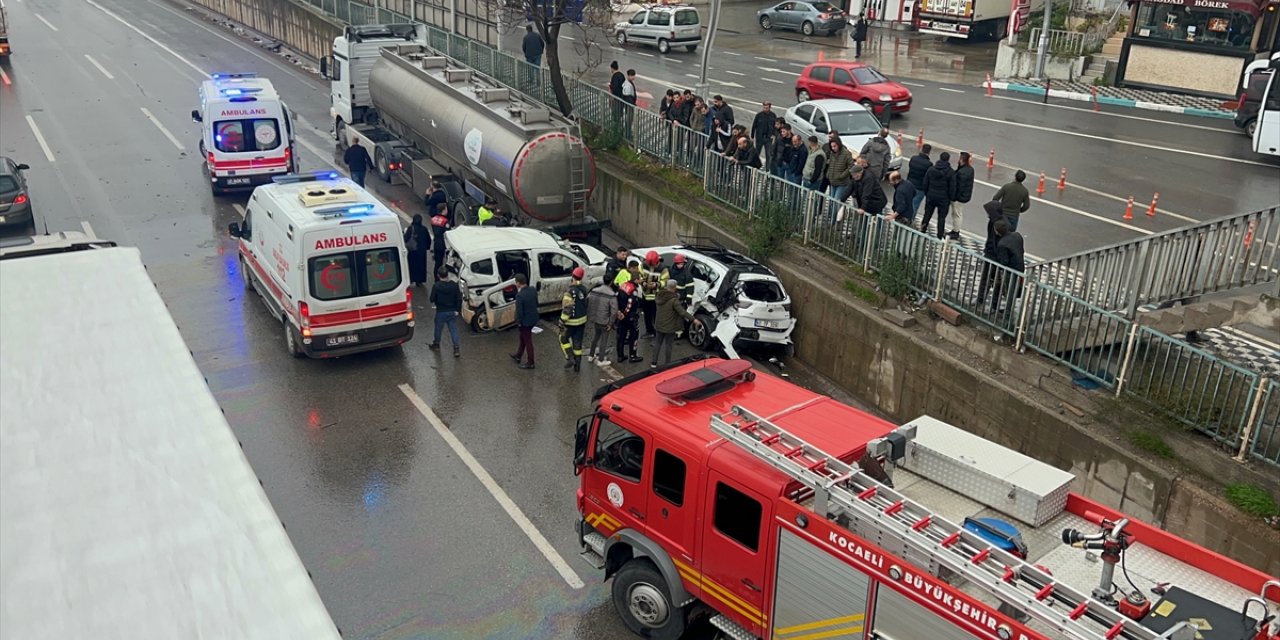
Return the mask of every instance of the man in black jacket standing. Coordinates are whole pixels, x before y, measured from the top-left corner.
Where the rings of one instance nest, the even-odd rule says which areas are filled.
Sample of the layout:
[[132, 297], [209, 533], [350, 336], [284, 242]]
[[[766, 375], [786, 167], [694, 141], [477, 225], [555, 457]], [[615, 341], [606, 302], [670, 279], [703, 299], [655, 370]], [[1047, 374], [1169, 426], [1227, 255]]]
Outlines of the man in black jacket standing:
[[944, 238], [945, 230], [945, 223], [954, 195], [955, 188], [954, 169], [949, 165], [950, 153], [943, 152], [936, 163], [927, 171], [924, 179], [925, 199], [925, 209], [922, 221], [921, 231], [927, 234], [930, 222], [934, 214], [938, 216], [936, 236], [940, 239]]
[[343, 160], [349, 170], [351, 179], [358, 185], [363, 188], [368, 165], [372, 163], [367, 151], [361, 144], [351, 144], [344, 153]]
[[449, 279], [449, 271], [443, 267], [439, 267], [436, 272], [437, 281], [432, 288], [429, 300], [431, 304], [435, 306], [434, 327], [434, 338], [428, 348], [438, 351], [443, 328], [447, 327], [452, 341], [454, 357], [460, 357], [460, 342], [457, 324], [457, 317], [461, 307], [462, 296], [458, 283]]
[[932, 149], [931, 144], [924, 144], [921, 148], [920, 152], [909, 160], [906, 179], [916, 187], [916, 194], [913, 203], [913, 213], [919, 213], [920, 205], [924, 198], [924, 178], [932, 163], [930, 156]]
[[869, 24], [864, 15], [860, 14], [853, 26], [853, 39], [855, 43], [855, 58], [861, 58], [863, 45], [867, 38], [868, 34]]
[[891, 215], [887, 218], [898, 223], [910, 226], [914, 218], [915, 210], [913, 205], [916, 193], [916, 188], [910, 181], [903, 179], [900, 173], [896, 171], [889, 174], [889, 182], [895, 188]]
[[874, 215], [882, 213], [887, 204], [887, 198], [880, 183], [880, 179], [869, 166], [866, 157], [859, 157], [852, 172], [854, 183], [854, 195], [857, 203], [859, 212]]
[[763, 149], [770, 136], [774, 134], [777, 116], [771, 109], [771, 102], [766, 101], [762, 103], [762, 109], [754, 117], [750, 131], [751, 136], [757, 149]]
[[611, 95], [614, 99], [610, 101], [613, 115], [615, 122], [620, 122], [623, 109], [623, 86], [626, 80], [625, 75], [621, 72], [618, 61], [614, 60], [609, 64], [612, 71], [609, 86], [609, 90]]
[[1015, 273], [1002, 272], [1001, 277], [997, 279], [996, 292], [992, 299], [991, 310], [996, 311], [1003, 295], [1008, 291], [1010, 303], [1022, 294], [1021, 277], [1025, 270], [1024, 238], [1012, 226], [1005, 217], [994, 222], [994, 230], [997, 237], [995, 261]]
[[959, 165], [955, 172], [955, 188], [954, 199], [951, 205], [952, 231], [947, 235], [952, 239], [959, 240], [964, 204], [969, 203], [972, 197], [975, 175], [971, 162], [971, 154], [962, 151], [959, 155]]
[[537, 81], [536, 75], [541, 66], [541, 59], [545, 49], [545, 43], [540, 34], [535, 31], [533, 25], [529, 23], [526, 27], [526, 33], [522, 41], [522, 52], [529, 67], [526, 68], [526, 78], [530, 85]]
[[[514, 276], [517, 292], [515, 298], [516, 308], [515, 312], [519, 335], [519, 346], [517, 352], [510, 355], [521, 369], [535, 369], [534, 347], [532, 330], [539, 320], [537, 291], [528, 286], [527, 276], [521, 272]], [[527, 362], [520, 362], [527, 349]]]

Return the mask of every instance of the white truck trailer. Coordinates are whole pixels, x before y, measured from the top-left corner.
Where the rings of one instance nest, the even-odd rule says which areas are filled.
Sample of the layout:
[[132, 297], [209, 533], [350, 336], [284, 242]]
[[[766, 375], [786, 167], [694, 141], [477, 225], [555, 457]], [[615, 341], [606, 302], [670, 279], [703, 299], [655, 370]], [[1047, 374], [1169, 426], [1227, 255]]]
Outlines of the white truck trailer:
[[65, 243], [38, 241], [0, 247], [0, 478], [0, 638], [172, 639], [205, 638], [335, 640], [341, 636], [143, 265], [138, 250], [82, 238], [63, 238]]

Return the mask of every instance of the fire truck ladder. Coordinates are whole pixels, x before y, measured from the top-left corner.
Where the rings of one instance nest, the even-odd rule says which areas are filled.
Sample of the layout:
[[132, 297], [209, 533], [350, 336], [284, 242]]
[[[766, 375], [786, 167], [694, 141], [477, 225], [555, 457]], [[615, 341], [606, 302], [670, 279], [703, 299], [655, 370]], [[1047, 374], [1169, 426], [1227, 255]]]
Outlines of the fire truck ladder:
[[574, 219], [580, 220], [586, 216], [588, 191], [586, 183], [586, 170], [585, 149], [578, 128], [570, 126], [564, 129], [569, 156], [569, 195], [571, 207], [571, 214]]
[[1005, 603], [1074, 640], [1193, 640], [1196, 629], [1184, 623], [1162, 634], [1149, 629], [1100, 602], [1055, 580], [1051, 575], [1001, 549], [993, 547], [977, 535], [954, 524], [867, 475], [860, 468], [830, 456], [765, 419], [737, 405], [731, 410], [731, 421], [719, 415], [711, 417], [711, 431], [740, 446], [814, 491], [815, 495], [813, 510], [829, 519], [872, 522], [946, 568], [985, 590]]

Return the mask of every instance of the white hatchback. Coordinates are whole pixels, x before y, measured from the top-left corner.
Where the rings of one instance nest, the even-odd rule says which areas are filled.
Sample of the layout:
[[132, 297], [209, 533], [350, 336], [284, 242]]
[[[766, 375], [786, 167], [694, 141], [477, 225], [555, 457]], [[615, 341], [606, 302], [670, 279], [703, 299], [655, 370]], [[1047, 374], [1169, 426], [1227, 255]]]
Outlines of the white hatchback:
[[[843, 143], [856, 157], [868, 140], [878, 134], [883, 125], [870, 110], [857, 102], [841, 99], [822, 99], [801, 102], [786, 111], [783, 118], [791, 127], [793, 132], [805, 140], [815, 135], [821, 144], [825, 144], [829, 131], [838, 131]], [[890, 170], [899, 170], [903, 158], [901, 149], [894, 138], [890, 137], [888, 141], [891, 150]]]

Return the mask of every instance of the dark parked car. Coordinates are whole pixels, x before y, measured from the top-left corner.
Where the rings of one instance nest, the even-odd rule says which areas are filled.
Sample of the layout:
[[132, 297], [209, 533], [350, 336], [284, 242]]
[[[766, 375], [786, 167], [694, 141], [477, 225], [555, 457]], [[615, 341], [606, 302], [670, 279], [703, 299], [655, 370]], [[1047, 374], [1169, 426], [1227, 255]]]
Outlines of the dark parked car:
[[0, 226], [25, 225], [27, 229], [35, 229], [30, 199], [28, 193], [26, 180], [22, 172], [30, 168], [25, 164], [20, 164], [5, 156], [0, 156]]
[[842, 10], [828, 2], [820, 0], [809, 2], [801, 0], [789, 0], [757, 12], [757, 21], [763, 29], [769, 30], [774, 28], [796, 30], [806, 35], [830, 35], [837, 34], [846, 27], [848, 18]]

